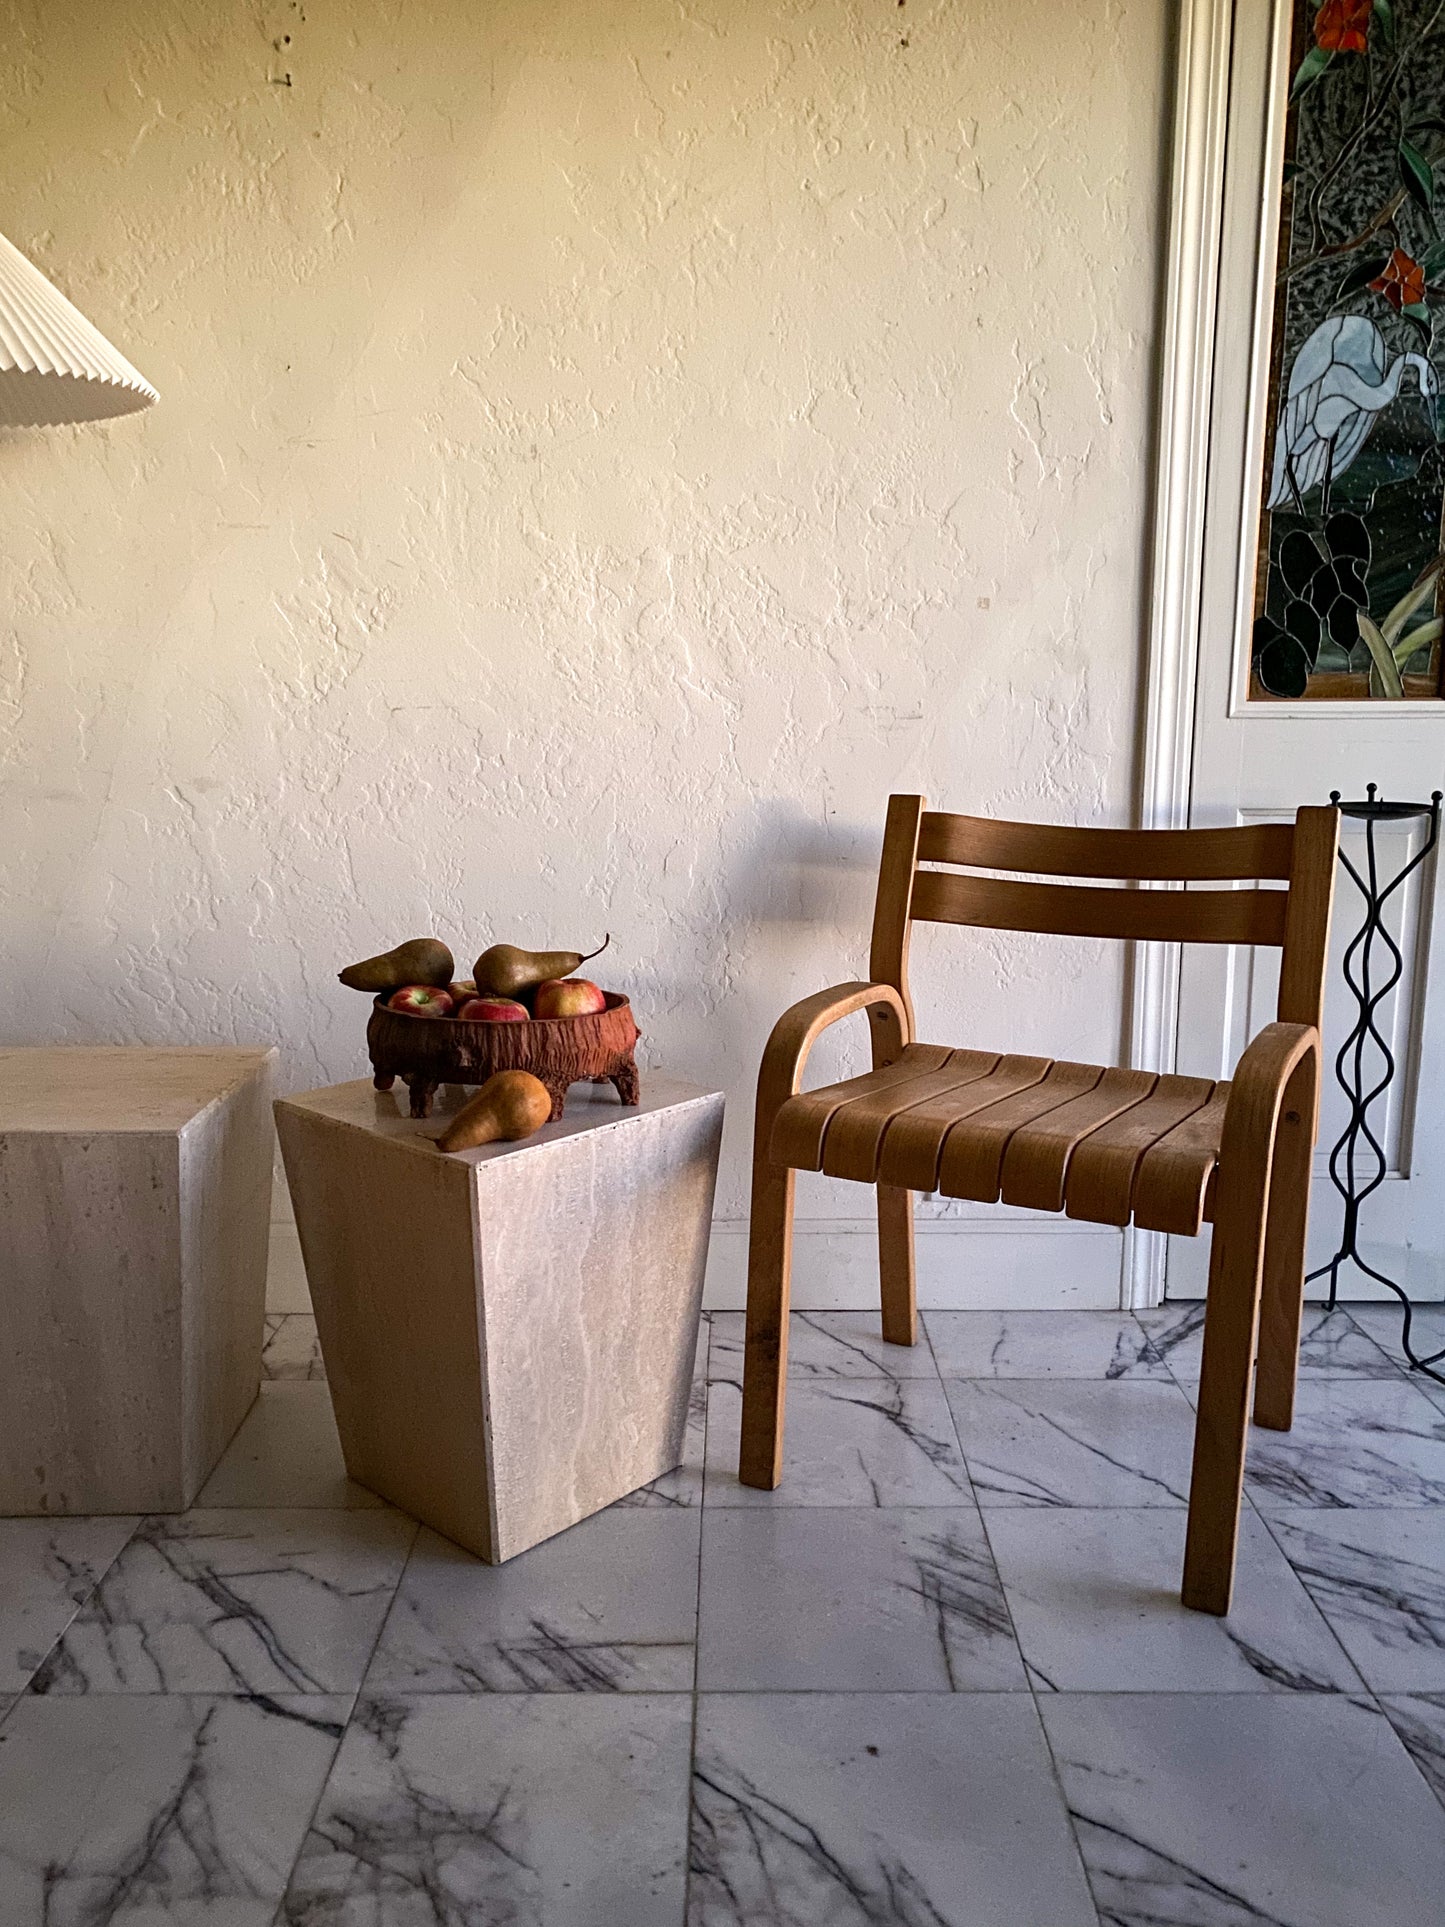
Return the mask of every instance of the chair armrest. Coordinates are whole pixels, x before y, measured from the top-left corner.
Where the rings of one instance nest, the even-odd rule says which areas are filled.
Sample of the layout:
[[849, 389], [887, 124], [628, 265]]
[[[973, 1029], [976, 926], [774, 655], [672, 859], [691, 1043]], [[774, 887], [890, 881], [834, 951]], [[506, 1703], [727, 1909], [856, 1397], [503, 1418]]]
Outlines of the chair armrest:
[[769, 1120], [783, 1102], [798, 1091], [809, 1052], [820, 1033], [845, 1017], [868, 1008], [875, 1024], [885, 1027], [884, 1062], [911, 1040], [907, 1014], [900, 992], [889, 984], [849, 982], [824, 990], [793, 1005], [776, 1023], [765, 1048], [759, 1072], [757, 1099], [757, 1120]]
[[[1284, 1091], [1302, 1060], [1312, 1054], [1318, 1059], [1321, 1048], [1320, 1034], [1316, 1026], [1275, 1021], [1262, 1029], [1247, 1047], [1234, 1071], [1226, 1107], [1221, 1156], [1233, 1140], [1254, 1140], [1258, 1130], [1273, 1132]], [[1318, 1115], [1307, 1120], [1313, 1142]], [[1317, 1114], [1319, 1078], [1315, 1082]]]

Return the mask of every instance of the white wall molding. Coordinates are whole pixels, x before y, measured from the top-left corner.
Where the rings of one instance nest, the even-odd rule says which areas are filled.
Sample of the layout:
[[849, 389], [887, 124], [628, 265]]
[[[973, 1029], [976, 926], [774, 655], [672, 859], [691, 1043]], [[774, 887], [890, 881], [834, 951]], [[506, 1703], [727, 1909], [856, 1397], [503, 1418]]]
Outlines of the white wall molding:
[[[1117, 1305], [1122, 1233], [1116, 1229], [1053, 1218], [1013, 1218], [1001, 1210], [990, 1217], [950, 1220], [919, 1220], [916, 1226], [918, 1301], [924, 1309], [1112, 1309]], [[879, 1294], [875, 1224], [871, 1218], [799, 1220], [795, 1225], [792, 1302], [796, 1310], [877, 1310]], [[713, 1223], [704, 1304], [710, 1309], [741, 1309], [745, 1306], [748, 1229], [745, 1219]]]
[[[1141, 828], [1176, 828], [1188, 825], [1201, 599], [1202, 565], [1233, 10], [1232, 0], [1184, 0], [1179, 16], [1170, 215], [1159, 392], [1156, 488], [1139, 815]], [[1178, 1021], [1180, 953], [1178, 945], [1135, 945], [1130, 978], [1130, 1063], [1163, 1072], [1174, 1070]], [[1125, 1241], [1120, 1301], [1126, 1306], [1153, 1306], [1163, 1297], [1166, 1242], [1162, 1235], [1129, 1228]]]
[[[1051, 1218], [1018, 1217], [1000, 1209], [988, 1217], [918, 1221], [916, 1242], [919, 1303], [926, 1309], [1111, 1309], [1117, 1304], [1122, 1234], [1113, 1228]], [[799, 1220], [795, 1227], [793, 1305], [798, 1310], [876, 1310], [879, 1294], [875, 1222], [871, 1217]], [[745, 1218], [715, 1221], [710, 1244], [705, 1303], [710, 1310], [745, 1308], [748, 1226]], [[267, 1310], [274, 1313], [310, 1312], [310, 1301], [294, 1221], [278, 1212], [272, 1225]]]

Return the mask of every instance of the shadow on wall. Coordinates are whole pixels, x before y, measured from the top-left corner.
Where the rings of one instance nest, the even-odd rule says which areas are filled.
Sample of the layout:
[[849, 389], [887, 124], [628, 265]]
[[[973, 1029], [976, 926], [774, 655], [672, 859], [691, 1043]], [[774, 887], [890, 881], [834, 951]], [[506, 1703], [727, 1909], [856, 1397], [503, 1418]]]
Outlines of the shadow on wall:
[[[886, 799], [880, 796], [876, 819], [826, 816], [822, 823], [788, 798], [764, 798], [740, 816], [720, 893], [743, 939], [730, 956], [724, 994], [715, 1016], [720, 1034], [717, 1061], [748, 1089], [750, 1114], [751, 1081], [768, 1034], [789, 1003], [835, 983], [867, 975], [872, 913]], [[866, 1026], [848, 1024], [824, 1034], [809, 1066], [808, 1083], [830, 1080], [866, 1066]], [[736, 1107], [729, 1126], [735, 1133], [740, 1122]]]
[[877, 821], [842, 819], [826, 815], [823, 822], [787, 798], [767, 798], [748, 812], [755, 826], [729, 866], [728, 898], [764, 930], [811, 926], [828, 933], [841, 931], [850, 950], [849, 932], [855, 930], [866, 951], [887, 798], [880, 798]]

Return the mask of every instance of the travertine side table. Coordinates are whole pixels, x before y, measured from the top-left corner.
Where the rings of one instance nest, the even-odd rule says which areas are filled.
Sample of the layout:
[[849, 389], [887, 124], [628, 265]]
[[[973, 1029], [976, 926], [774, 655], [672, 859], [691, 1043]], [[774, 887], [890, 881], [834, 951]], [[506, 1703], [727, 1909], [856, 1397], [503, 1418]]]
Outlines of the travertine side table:
[[722, 1123], [723, 1097], [655, 1074], [644, 1076], [641, 1105], [624, 1109], [610, 1088], [574, 1087], [564, 1116], [528, 1139], [447, 1156], [433, 1148], [446, 1117], [412, 1121], [395, 1095], [362, 1080], [277, 1101], [277, 1124], [348, 1473], [485, 1560], [500, 1563], [674, 1468], [681, 1458]]
[[269, 1116], [274, 1050], [70, 1047], [0, 1050], [0, 1514], [51, 1514], [181, 1510], [190, 1503], [257, 1394], [262, 1346], [273, 1140]]

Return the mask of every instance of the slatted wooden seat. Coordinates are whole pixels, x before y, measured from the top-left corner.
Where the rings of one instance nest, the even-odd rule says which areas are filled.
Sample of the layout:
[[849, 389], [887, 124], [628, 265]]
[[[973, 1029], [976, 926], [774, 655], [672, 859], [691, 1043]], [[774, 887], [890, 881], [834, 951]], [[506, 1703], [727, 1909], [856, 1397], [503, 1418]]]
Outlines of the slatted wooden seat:
[[[1251, 1373], [1258, 1338], [1255, 1419], [1280, 1430], [1292, 1423], [1309, 1176], [1318, 1100], [1320, 1018], [1338, 827], [1333, 809], [1301, 809], [1295, 823], [1200, 831], [1138, 832], [1060, 828], [928, 813], [920, 796], [891, 798], [874, 921], [870, 983], [841, 985], [793, 1007], [776, 1026], [759, 1072], [740, 1476], [749, 1484], [774, 1487], [781, 1477], [793, 1173], [813, 1170], [877, 1187], [884, 1338], [912, 1345], [916, 1332], [911, 1210], [915, 1191], [1012, 1205], [1189, 1236], [1215, 1223], [1183, 1594], [1187, 1604], [1219, 1614], [1229, 1609]], [[916, 919], [1062, 935], [1272, 945], [1282, 949], [1278, 1018], [1247, 1049], [1233, 1080], [1225, 1082], [915, 1041], [907, 975], [909, 927]], [[867, 1010], [872, 1028], [874, 1070], [817, 1090], [798, 1089], [814, 1038], [842, 1016]], [[963, 875], [930, 864], [1141, 882], [1254, 882], [1253, 889], [1150, 890]]]
[[1123, 1226], [1132, 1220], [1150, 1229], [1195, 1236], [1209, 1215], [1229, 1083], [915, 1044], [889, 1069], [793, 1096], [777, 1112], [769, 1148], [770, 1162], [871, 1184], [881, 1181], [914, 1191], [1063, 1212], [1076, 1219]]

